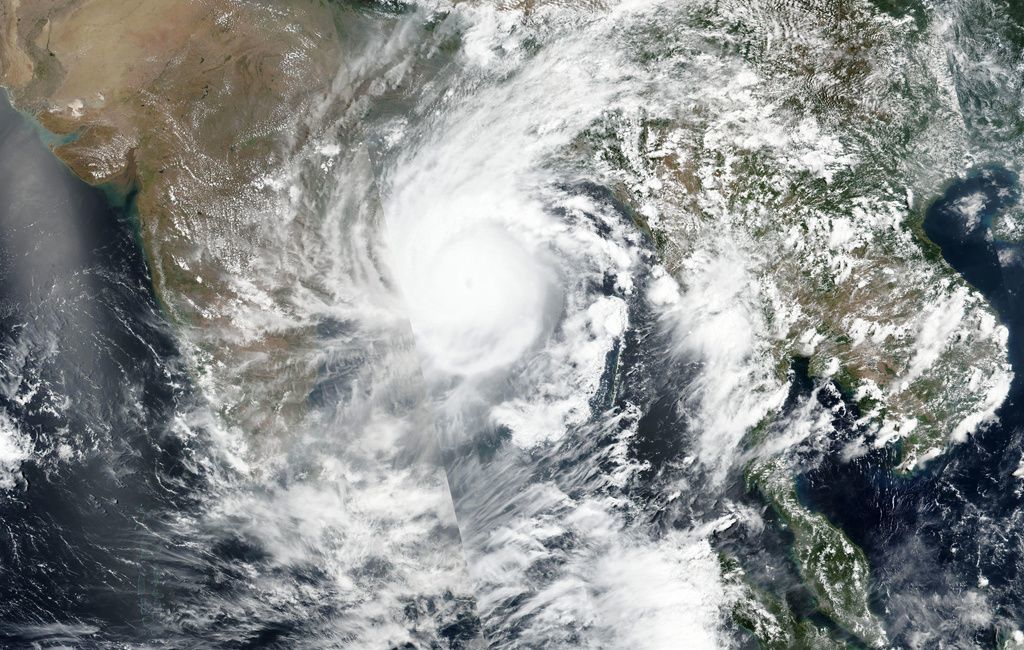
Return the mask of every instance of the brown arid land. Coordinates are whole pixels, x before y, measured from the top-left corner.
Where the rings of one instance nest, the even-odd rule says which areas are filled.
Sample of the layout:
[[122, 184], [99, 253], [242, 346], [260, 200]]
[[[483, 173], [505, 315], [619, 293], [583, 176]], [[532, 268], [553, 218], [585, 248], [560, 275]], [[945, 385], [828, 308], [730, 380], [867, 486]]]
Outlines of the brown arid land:
[[[131, 197], [156, 295], [172, 322], [190, 333], [197, 372], [231, 390], [213, 391], [225, 399], [216, 406], [231, 422], [252, 430], [281, 428], [302, 412], [314, 370], [286, 362], [295, 347], [309, 344], [301, 328], [247, 337], [228, 335], [240, 301], [245, 301], [233, 279], [245, 277], [265, 225], [259, 217], [272, 199], [258, 181], [268, 170], [280, 165], [301, 134], [301, 116], [324, 99], [338, 75], [343, 54], [333, 8], [318, 0], [175, 0], [0, 0], [0, 80], [15, 105], [54, 135], [53, 152], [85, 181], [124, 197]], [[257, 398], [243, 388], [246, 381], [259, 381], [271, 390]]]

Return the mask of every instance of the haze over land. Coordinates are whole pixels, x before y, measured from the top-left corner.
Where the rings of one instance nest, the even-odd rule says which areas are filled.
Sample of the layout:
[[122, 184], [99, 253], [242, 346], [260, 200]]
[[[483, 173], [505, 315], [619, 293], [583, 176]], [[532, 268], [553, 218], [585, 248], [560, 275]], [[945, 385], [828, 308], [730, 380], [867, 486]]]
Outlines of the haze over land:
[[[735, 1], [363, 3], [240, 0], [0, 0], [0, 81], [55, 155], [85, 182], [103, 189], [136, 229], [155, 299], [177, 349], [166, 379], [186, 393], [153, 439], [178, 441], [189, 507], [164, 502], [152, 530], [126, 552], [153, 559], [153, 587], [138, 620], [174, 612], [168, 623], [112, 625], [100, 614], [0, 609], [13, 640], [27, 624], [89, 625], [88, 639], [180, 642], [441, 647], [817, 647], [1016, 643], [1024, 602], [1011, 577], [1019, 549], [978, 538], [973, 518], [1017, 530], [1012, 506], [987, 495], [1019, 498], [1014, 326], [1020, 211], [1016, 175], [1024, 128], [1020, 110], [1022, 19], [1006, 2]], [[0, 437], [0, 483], [12, 505], [33, 493], [25, 468], [40, 467], [54, 486], [83, 459], [121, 444], [116, 426], [86, 446], [71, 426], [60, 430], [69, 451], [49, 448], [5, 406], [12, 425]], [[21, 366], [5, 361], [4, 403], [33, 404]], [[13, 323], [5, 332], [5, 359], [27, 346]], [[862, 520], [842, 510], [854, 496], [864, 501]], [[991, 251], [986, 282], [970, 265]], [[11, 593], [44, 588], [25, 579]]]

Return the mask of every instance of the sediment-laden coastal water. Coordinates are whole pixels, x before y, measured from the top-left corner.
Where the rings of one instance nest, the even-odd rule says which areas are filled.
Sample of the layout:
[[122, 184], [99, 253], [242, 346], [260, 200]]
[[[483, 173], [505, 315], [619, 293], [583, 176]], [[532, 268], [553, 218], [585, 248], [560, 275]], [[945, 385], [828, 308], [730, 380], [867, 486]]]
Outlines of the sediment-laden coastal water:
[[[14, 647], [367, 648], [987, 647], [1024, 641], [1020, 587], [1021, 396], [1019, 189], [1015, 163], [1024, 152], [1018, 112], [1020, 16], [995, 0], [953, 0], [935, 3], [726, 1], [490, 4], [470, 3], [143, 3], [125, 17], [100, 0], [79, 0], [43, 19], [27, 2], [10, 10], [6, 82], [32, 117], [0, 105], [0, 644]], [[81, 25], [102, 35], [124, 19], [124, 42], [93, 47]], [[85, 185], [58, 158], [87, 179], [118, 179], [128, 197]], [[150, 40], [149, 59], [131, 59], [133, 47]]]
[[1015, 366], [1015, 382], [998, 413], [998, 421], [919, 473], [903, 474], [893, 471], [893, 455], [881, 451], [849, 463], [840, 455], [845, 440], [858, 435], [857, 406], [834, 396], [831, 403], [844, 405], [836, 419], [837, 430], [846, 433], [835, 440], [832, 452], [801, 480], [807, 502], [825, 513], [867, 551], [876, 572], [874, 590], [877, 607], [893, 616], [894, 628], [908, 634], [920, 624], [934, 626], [982, 648], [1011, 641], [1015, 623], [1022, 615], [1018, 576], [1022, 565], [1017, 514], [1022, 494], [1018, 470], [1024, 454], [1021, 436], [1021, 320], [1018, 290], [1023, 277], [1019, 263], [1019, 243], [993, 237], [992, 225], [1018, 203], [1019, 195], [1018, 174], [1001, 166], [982, 166], [951, 182], [946, 190], [929, 204], [923, 228], [953, 269], [983, 293], [1009, 328], [1009, 356]]
[[104, 638], [133, 638], [153, 613], [162, 587], [153, 559], [166, 551], [166, 518], [188, 510], [201, 483], [191, 463], [191, 444], [174, 430], [174, 415], [192, 399], [171, 333], [156, 304], [130, 215], [112, 207], [103, 193], [83, 183], [52, 155], [26, 117], [13, 110], [5, 97], [0, 104], [0, 256], [2, 260], [0, 338], [0, 482], [6, 490], [0, 508], [0, 638], [7, 647], [27, 647], [33, 643], [83, 643], [101, 630]]

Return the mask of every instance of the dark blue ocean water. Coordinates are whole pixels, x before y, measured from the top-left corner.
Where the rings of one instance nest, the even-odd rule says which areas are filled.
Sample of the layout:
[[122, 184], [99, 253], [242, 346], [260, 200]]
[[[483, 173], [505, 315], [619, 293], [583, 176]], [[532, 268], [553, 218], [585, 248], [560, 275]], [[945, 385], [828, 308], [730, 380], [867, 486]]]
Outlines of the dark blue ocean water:
[[[169, 423], [193, 398], [169, 329], [154, 298], [130, 213], [111, 207], [108, 197], [78, 180], [54, 158], [25, 119], [0, 100], [0, 388], [0, 408], [34, 441], [34, 454], [22, 466], [23, 485], [0, 497], [0, 648], [63, 640], [88, 646], [89, 639], [141, 641], [189, 637], [190, 630], [175, 629], [167, 615], [197, 592], [219, 588], [230, 598], [230, 571], [211, 572], [260, 552], [228, 538], [192, 557], [166, 521], [192, 509], [203, 488], [189, 449]], [[1010, 359], [1018, 376], [997, 424], [911, 477], [896, 473], [893, 450], [879, 450], [848, 464], [840, 461], [841, 438], [798, 479], [802, 498], [845, 530], [868, 554], [872, 568], [874, 605], [898, 643], [923, 627], [946, 626], [942, 637], [966, 644], [992, 645], [1024, 612], [1020, 575], [1024, 554], [1020, 481], [1011, 475], [1020, 462], [1024, 414], [1024, 305], [1017, 297], [1024, 281], [1021, 244], [996, 241], [989, 235], [991, 222], [1018, 199], [1018, 178], [1009, 170], [989, 166], [957, 181], [928, 210], [924, 229], [951, 266], [986, 296], [1010, 330]], [[633, 313], [625, 347], [608, 365], [622, 368], [620, 393], [604, 392], [594, 409], [645, 403], [630, 453], [649, 467], [629, 489], [653, 529], [685, 527], [717, 510], [721, 496], [695, 490], [668, 504], [665, 496], [676, 477], [674, 465], [693, 443], [675, 407], [688, 370], [656, 363], [658, 331], [652, 314]], [[751, 576], [783, 591], [800, 614], [814, 617], [813, 601], [786, 560], [789, 537], [772, 527], [748, 539], [736, 528], [717, 539], [717, 548], [745, 558]], [[594, 449], [615, 442], [583, 432], [572, 456], [557, 456], [539, 470], [556, 477], [585, 471]], [[980, 228], [968, 228], [955, 203], [978, 192], [986, 198]], [[963, 621], [965, 594], [982, 593], [996, 620]], [[792, 405], [815, 388], [805, 362], [795, 360]], [[268, 622], [266, 630], [228, 647], [259, 647], [286, 633]], [[858, 435], [856, 406], [848, 402], [835, 426], [850, 437]], [[752, 501], [738, 480], [727, 499]], [[314, 402], [333, 399], [325, 383], [310, 398]], [[823, 390], [817, 397], [828, 405], [842, 398]], [[755, 565], [780, 567], [758, 575]], [[59, 458], [60, 445], [68, 445], [68, 458]], [[982, 591], [977, 585], [981, 575], [990, 583]]]
[[104, 628], [104, 639], [136, 639], [162, 598], [155, 558], [167, 556], [169, 550], [160, 533], [162, 517], [188, 508], [196, 479], [188, 464], [189, 453], [169, 428], [171, 416], [190, 396], [175, 346], [154, 299], [133, 223], [126, 211], [112, 208], [105, 194], [82, 183], [48, 151], [31, 125], [0, 95], [0, 411], [32, 440], [33, 453], [21, 466], [20, 486], [0, 496], [0, 647], [23, 647], [34, 640], [47, 646], [62, 639], [87, 644], [94, 630]]
[[[892, 451], [879, 450], [852, 462], [842, 462], [838, 452], [845, 440], [837, 440], [831, 454], [800, 478], [800, 494], [810, 506], [824, 513], [867, 552], [873, 570], [875, 610], [884, 615], [894, 641], [908, 643], [915, 629], [930, 629], [957, 643], [989, 648], [1016, 629], [1014, 622], [1024, 620], [1024, 583], [1020, 582], [1024, 560], [1024, 526], [1021, 521], [1022, 492], [1020, 479], [1012, 475], [1021, 460], [1024, 420], [1024, 303], [1019, 298], [1024, 281], [1024, 244], [995, 240], [990, 229], [994, 220], [1018, 201], [1020, 192], [1017, 174], [1007, 169], [995, 166], [980, 168], [953, 182], [928, 208], [924, 223], [925, 234], [940, 247], [945, 261], [986, 297], [1010, 332], [1008, 356], [1016, 374], [1009, 397], [998, 413], [1000, 421], [912, 476], [894, 472], [896, 459]], [[837, 417], [836, 428], [851, 437], [858, 435], [856, 406], [847, 402], [845, 412]], [[980, 223], [972, 223], [958, 207], [966, 197], [983, 198]], [[995, 617], [971, 616], [979, 602], [978, 610], [995, 611]]]

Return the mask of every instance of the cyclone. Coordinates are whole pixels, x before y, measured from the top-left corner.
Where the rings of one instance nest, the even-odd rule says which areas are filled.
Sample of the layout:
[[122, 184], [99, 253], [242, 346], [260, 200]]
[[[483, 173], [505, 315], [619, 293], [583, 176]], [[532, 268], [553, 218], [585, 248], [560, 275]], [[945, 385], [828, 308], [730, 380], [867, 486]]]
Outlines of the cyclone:
[[[389, 238], [389, 253], [399, 289], [407, 307], [412, 328], [429, 366], [443, 372], [459, 375], [483, 374], [504, 368], [521, 358], [544, 334], [553, 320], [558, 288], [552, 271], [536, 252], [532, 253], [511, 233], [483, 218], [477, 223], [444, 210], [444, 203], [431, 207], [438, 217], [421, 214], [412, 228], [392, 227], [403, 234]], [[479, 209], [486, 210], [486, 201], [480, 200]]]
[[1024, 381], [1021, 173], [1024, 14], [1003, 0], [611, 0], [606, 2], [118, 0], [0, 1], [0, 358], [0, 647], [376, 648], [838, 648], [1023, 647]]

